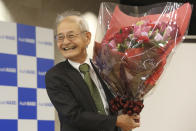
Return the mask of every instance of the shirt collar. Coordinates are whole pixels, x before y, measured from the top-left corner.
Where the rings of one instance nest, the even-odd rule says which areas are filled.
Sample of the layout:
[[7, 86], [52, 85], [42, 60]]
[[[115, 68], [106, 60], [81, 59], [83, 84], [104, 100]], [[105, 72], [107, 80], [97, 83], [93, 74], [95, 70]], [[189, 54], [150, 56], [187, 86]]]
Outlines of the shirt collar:
[[79, 66], [83, 64], [83, 63], [87, 63], [90, 67], [91, 70], [92, 68], [92, 64], [91, 66], [90, 58], [87, 56], [86, 60], [81, 64], [70, 60], [68, 58], [69, 63], [76, 69], [80, 72], [79, 70]]

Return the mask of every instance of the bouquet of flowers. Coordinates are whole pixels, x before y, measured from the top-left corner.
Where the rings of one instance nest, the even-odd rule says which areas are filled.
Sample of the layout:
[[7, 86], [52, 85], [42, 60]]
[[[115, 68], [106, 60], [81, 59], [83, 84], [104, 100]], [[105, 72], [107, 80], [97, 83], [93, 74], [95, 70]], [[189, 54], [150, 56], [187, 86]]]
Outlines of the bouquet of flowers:
[[[110, 101], [110, 105], [113, 112], [121, 111], [125, 114], [133, 115], [134, 114], [139, 114], [144, 106], [143, 103], [144, 96], [153, 88], [163, 71], [168, 57], [178, 44], [182, 41], [187, 29], [192, 11], [190, 3], [169, 3], [165, 3], [148, 6], [139, 7], [140, 10], [145, 11], [139, 15], [141, 16], [136, 16], [130, 13], [135, 7], [123, 5], [117, 5], [113, 3], [102, 3], [100, 8], [98, 24], [95, 41], [93, 60], [94, 63], [99, 70], [99, 72], [103, 79], [108, 85], [110, 89], [116, 97]], [[125, 11], [132, 15], [125, 14], [122, 10]]]

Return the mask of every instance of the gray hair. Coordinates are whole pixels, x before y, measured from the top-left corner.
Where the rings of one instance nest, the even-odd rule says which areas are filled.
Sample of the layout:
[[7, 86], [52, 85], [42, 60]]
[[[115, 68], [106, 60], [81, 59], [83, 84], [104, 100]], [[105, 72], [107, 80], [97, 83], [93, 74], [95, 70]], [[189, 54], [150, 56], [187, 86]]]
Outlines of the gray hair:
[[88, 31], [89, 33], [89, 28], [87, 23], [85, 19], [82, 17], [80, 12], [78, 11], [77, 11], [70, 10], [66, 11], [62, 13], [57, 15], [56, 20], [55, 29], [55, 33], [58, 31], [56, 30], [58, 25], [59, 25], [61, 21], [63, 21], [66, 17], [71, 16], [76, 16], [80, 17], [79, 25], [82, 32], [83, 31]]

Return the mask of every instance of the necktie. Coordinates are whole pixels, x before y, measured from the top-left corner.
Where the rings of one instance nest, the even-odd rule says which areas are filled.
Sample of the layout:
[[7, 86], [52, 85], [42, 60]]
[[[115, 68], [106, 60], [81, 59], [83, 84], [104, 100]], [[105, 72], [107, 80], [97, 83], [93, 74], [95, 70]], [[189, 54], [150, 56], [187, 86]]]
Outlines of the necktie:
[[79, 68], [80, 72], [84, 74], [84, 79], [86, 83], [87, 84], [90, 91], [91, 95], [92, 96], [98, 111], [98, 113], [102, 114], [106, 114], [104, 109], [104, 105], [103, 105], [101, 97], [99, 92], [95, 84], [91, 78], [89, 70], [90, 68], [88, 64], [85, 63], [79, 66]]

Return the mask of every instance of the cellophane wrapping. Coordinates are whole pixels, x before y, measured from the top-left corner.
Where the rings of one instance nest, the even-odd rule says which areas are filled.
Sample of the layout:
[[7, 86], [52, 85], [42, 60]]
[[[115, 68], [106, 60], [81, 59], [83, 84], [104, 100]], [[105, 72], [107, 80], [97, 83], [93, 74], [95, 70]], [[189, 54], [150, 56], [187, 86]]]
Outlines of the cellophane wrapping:
[[187, 32], [192, 10], [192, 6], [188, 3], [173, 3], [169, 2], [156, 4], [147, 6], [130, 6], [106, 2], [101, 4], [98, 19], [98, 24], [95, 39], [93, 62], [98, 69], [102, 78], [107, 84], [112, 93], [117, 97], [109, 102], [113, 112], [118, 112], [120, 109], [123, 113], [131, 115], [140, 113], [143, 107], [143, 100], [145, 95], [148, 94], [151, 89], [155, 87], [157, 81], [161, 75], [167, 62], [167, 58], [182, 41]]

